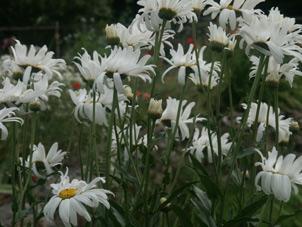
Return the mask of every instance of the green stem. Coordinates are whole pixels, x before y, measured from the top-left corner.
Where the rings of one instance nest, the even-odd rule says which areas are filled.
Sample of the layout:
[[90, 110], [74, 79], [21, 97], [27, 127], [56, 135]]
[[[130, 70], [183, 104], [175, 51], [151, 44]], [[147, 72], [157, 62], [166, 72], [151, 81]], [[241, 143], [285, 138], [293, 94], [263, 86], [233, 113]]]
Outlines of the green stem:
[[12, 206], [13, 217], [12, 218], [12, 226], [16, 225], [15, 224], [16, 218], [16, 212], [18, 208], [16, 188], [16, 158], [17, 160], [18, 156], [16, 156], [16, 122], [13, 122], [12, 131], [12, 138], [11, 143], [12, 147], [11, 158], [12, 179], [12, 193], [13, 197]]
[[167, 163], [166, 168], [167, 166], [167, 171], [168, 171], [170, 163], [170, 158], [172, 150], [174, 143], [174, 141], [178, 128], [179, 121], [182, 109], [182, 105], [186, 88], [187, 81], [186, 83], [185, 81], [185, 85], [184, 85], [181, 93], [178, 107], [177, 114], [174, 127], [173, 128], [172, 133], [169, 140], [166, 153], [167, 153]]
[[93, 90], [93, 113], [92, 130], [92, 146], [93, 152], [95, 159], [95, 170], [96, 176], [98, 176], [100, 175], [99, 170], [99, 162], [97, 149], [96, 144], [97, 143], [96, 138], [96, 119], [95, 121], [96, 115], [96, 92], [97, 91]]
[[161, 24], [161, 29], [156, 35], [156, 40], [154, 50], [154, 60], [155, 64], [157, 67], [156, 74], [152, 82], [151, 92], [150, 93], [152, 98], [154, 95], [156, 82], [159, 76], [158, 74], [159, 62], [160, 50], [163, 37], [166, 25], [167, 22], [164, 19], [162, 26]]
[[276, 133], [276, 143], [275, 141], [276, 145], [277, 149], [278, 149], [279, 141], [279, 99], [278, 95], [279, 91], [279, 85], [277, 85], [274, 90], [274, 105], [275, 117]]
[[20, 213], [24, 207], [25, 205], [25, 194], [28, 189], [32, 175], [32, 165], [33, 151], [33, 147], [35, 143], [36, 129], [36, 124], [37, 118], [36, 113], [33, 113], [31, 121], [31, 138], [30, 149], [29, 162], [28, 173], [26, 177], [25, 184], [23, 190], [21, 191], [19, 203], [19, 208], [18, 212]]

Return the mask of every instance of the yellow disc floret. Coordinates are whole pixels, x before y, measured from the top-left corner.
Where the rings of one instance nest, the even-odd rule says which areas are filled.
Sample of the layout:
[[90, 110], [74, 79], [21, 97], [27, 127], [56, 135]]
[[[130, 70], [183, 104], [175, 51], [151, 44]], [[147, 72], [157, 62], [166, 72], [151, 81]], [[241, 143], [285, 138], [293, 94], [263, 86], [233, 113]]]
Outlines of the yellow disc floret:
[[59, 197], [63, 199], [68, 199], [74, 197], [77, 193], [77, 189], [75, 188], [69, 188], [65, 189], [59, 192]]

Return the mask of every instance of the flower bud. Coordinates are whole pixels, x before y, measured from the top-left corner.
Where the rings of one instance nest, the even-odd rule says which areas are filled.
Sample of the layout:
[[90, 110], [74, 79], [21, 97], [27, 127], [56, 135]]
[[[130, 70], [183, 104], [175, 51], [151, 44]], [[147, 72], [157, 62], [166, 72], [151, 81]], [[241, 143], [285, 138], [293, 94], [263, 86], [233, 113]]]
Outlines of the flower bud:
[[149, 103], [148, 112], [148, 114], [151, 116], [156, 119], [160, 118], [163, 111], [162, 106], [162, 100], [156, 100], [153, 98], [152, 97]]
[[128, 99], [132, 99], [134, 95], [130, 86], [126, 85], [124, 85], [124, 90], [125, 94]]
[[114, 24], [110, 25], [106, 25], [105, 31], [106, 35], [107, 43], [110, 45], [119, 45], [120, 41], [120, 39], [118, 35], [117, 29], [117, 24]]
[[299, 123], [296, 121], [292, 121], [290, 125], [290, 129], [293, 131], [299, 131], [300, 129]]

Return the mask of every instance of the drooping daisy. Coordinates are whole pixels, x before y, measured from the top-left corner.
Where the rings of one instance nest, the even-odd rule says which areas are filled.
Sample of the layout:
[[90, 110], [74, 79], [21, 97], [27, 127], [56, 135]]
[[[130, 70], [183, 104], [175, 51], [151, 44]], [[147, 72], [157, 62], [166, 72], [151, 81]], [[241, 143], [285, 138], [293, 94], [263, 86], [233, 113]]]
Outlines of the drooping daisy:
[[215, 19], [219, 13], [219, 24], [224, 28], [226, 28], [227, 24], [229, 24], [231, 29], [234, 31], [237, 25], [237, 18], [236, 13], [239, 13], [238, 12], [242, 14], [249, 15], [262, 12], [259, 10], [254, 10], [255, 7], [260, 3], [266, 1], [264, 0], [222, 0], [218, 3], [213, 0], [206, 0], [205, 4], [209, 6], [204, 12], [204, 15], [207, 15], [211, 14], [211, 19]]
[[125, 79], [129, 79], [136, 77], [140, 78], [144, 81], [151, 81], [150, 73], [154, 73], [154, 66], [147, 63], [151, 56], [149, 55], [144, 55], [142, 58], [140, 49], [135, 49], [131, 47], [123, 48], [119, 47], [115, 47], [111, 52], [109, 56], [102, 57], [101, 63], [104, 70], [103, 74], [99, 77], [104, 81], [104, 80], [108, 82], [102, 82], [108, 84], [113, 81], [115, 87], [119, 93], [124, 93], [123, 83], [122, 80]]
[[[180, 109], [179, 121], [177, 127], [177, 129], [176, 138], [181, 140], [182, 141], [189, 137], [190, 133], [189, 134], [189, 129], [187, 124], [193, 123], [194, 119], [193, 116], [191, 119], [190, 117], [192, 109], [195, 105], [195, 102], [190, 102], [189, 104], [187, 100], [183, 100]], [[180, 100], [178, 100], [174, 98], [169, 97], [166, 102], [168, 102], [167, 103], [166, 107], [161, 116], [160, 121], [165, 125], [174, 129], [176, 127], [177, 115], [178, 108], [180, 104]], [[196, 117], [195, 123], [196, 122], [197, 122], [205, 120], [204, 118]]]
[[[256, 122], [257, 111], [258, 105], [257, 103], [252, 103], [248, 117], [247, 124], [248, 127], [251, 127], [254, 123], [258, 124], [257, 136], [256, 140], [259, 142], [263, 137], [263, 134], [267, 126], [268, 127], [272, 127], [275, 131], [276, 129], [276, 122], [275, 113], [272, 106], [268, 106], [266, 103], [262, 102], [260, 105], [258, 117], [258, 121]], [[287, 143], [289, 140], [290, 136], [292, 133], [290, 130], [290, 126], [293, 122], [292, 118], [286, 118], [282, 115], [280, 114], [280, 110], [278, 109], [279, 115], [278, 113], [279, 129], [279, 134], [278, 139], [279, 137], [279, 143], [283, 142]], [[247, 108], [246, 104], [242, 104], [243, 108], [245, 109]], [[241, 120], [241, 117], [237, 119]]]
[[204, 58], [204, 52], [206, 48], [206, 46], [205, 46], [200, 49], [199, 54], [198, 60], [199, 62], [199, 68], [197, 67], [194, 68], [194, 73], [189, 75], [190, 80], [197, 86], [203, 86], [208, 87], [211, 89], [216, 86], [219, 82], [220, 63], [218, 62], [214, 62], [213, 65], [213, 69], [211, 73], [211, 71], [212, 63], [208, 63]]
[[74, 59], [79, 61], [79, 63], [75, 61], [74, 64], [76, 65], [80, 72], [82, 76], [85, 81], [91, 84], [93, 84], [97, 77], [101, 75], [103, 71], [101, 64], [99, 60], [99, 55], [95, 50], [93, 53], [93, 57], [92, 57], [88, 54], [86, 50], [85, 49], [83, 54], [76, 57]]
[[[44, 144], [40, 143], [36, 146], [36, 145], [33, 146], [32, 163], [32, 170], [34, 174], [38, 177], [43, 178], [53, 173], [56, 166], [62, 165], [62, 162], [66, 153], [61, 150], [58, 149], [58, 143], [54, 143], [51, 147], [46, 155]], [[25, 166], [28, 167], [30, 166], [30, 158], [29, 156], [25, 162]], [[40, 168], [44, 170], [42, 174]], [[40, 166], [40, 162], [42, 165], [44, 166]]]
[[[295, 194], [299, 193], [298, 192], [298, 188], [296, 185], [302, 185], [302, 156], [296, 159], [296, 154], [289, 154], [284, 157], [282, 155], [278, 157], [278, 152], [274, 146], [272, 152], [268, 152], [268, 156], [266, 159], [264, 156], [259, 150], [258, 153], [261, 157], [261, 162], [254, 163], [256, 166], [260, 166], [263, 169], [256, 175], [255, 182], [256, 188], [260, 191], [262, 190], [265, 194], [269, 195], [274, 194], [275, 198], [281, 201], [288, 202], [292, 193], [292, 188]], [[258, 184], [260, 180], [260, 185]]]
[[187, 52], [185, 53], [183, 46], [180, 44], [178, 44], [178, 48], [177, 50], [171, 49], [170, 52], [171, 58], [163, 57], [163, 59], [171, 65], [163, 74], [162, 77], [162, 81], [164, 81], [164, 78], [167, 74], [169, 72], [175, 68], [179, 68], [178, 71], [178, 82], [182, 85], [184, 85], [186, 80], [186, 69], [196, 70], [195, 69], [196, 65], [196, 61], [193, 52], [193, 45], [190, 45]]
[[[205, 158], [204, 153], [206, 150], [207, 154], [208, 162], [211, 163], [213, 162], [212, 151], [214, 155], [218, 155], [219, 154], [218, 143], [218, 138], [216, 133], [210, 131], [211, 138], [211, 142], [210, 142], [208, 129], [206, 128], [201, 129], [203, 130], [195, 129], [195, 131], [193, 137], [192, 146], [188, 148], [188, 151], [193, 155], [200, 161], [201, 161]], [[223, 156], [226, 156], [228, 153], [232, 144], [232, 142], [230, 142], [229, 136], [231, 136], [227, 133], [226, 133], [221, 136], [220, 142], [221, 140], [221, 152]], [[213, 152], [211, 148], [211, 143], [212, 141], [212, 144]]]
[[[151, 15], [151, 19], [153, 14], [157, 14], [160, 19], [163, 20], [177, 24], [180, 26], [179, 30], [182, 30], [183, 26], [183, 24], [188, 22], [192, 23], [194, 20], [197, 21], [197, 17], [195, 13], [193, 11], [192, 4], [190, 1], [184, 0], [139, 0], [137, 4], [141, 6], [144, 7], [140, 9], [139, 12], [146, 22], [146, 20], [150, 19], [147, 17]], [[157, 21], [160, 22], [162, 25], [162, 21]]]
[[[141, 18], [137, 15], [134, 19], [131, 24], [128, 28], [124, 27], [124, 28], [120, 33], [119, 31], [119, 36], [120, 42], [123, 47], [132, 47], [135, 49], [139, 48], [142, 49], [147, 49], [149, 50], [155, 46], [156, 38], [156, 36], [154, 32], [148, 29], [146, 24], [145, 23], [141, 23], [140, 19]], [[169, 40], [173, 38], [175, 33], [173, 30], [169, 29], [165, 29], [163, 35], [162, 40], [163, 46], [162, 44], [160, 48], [160, 52], [163, 56], [165, 54], [164, 50], [165, 44], [172, 48], [172, 44]]]
[[54, 52], [50, 51], [48, 51], [48, 48], [44, 45], [42, 48], [38, 49], [32, 45], [31, 45], [29, 49], [28, 49], [26, 45], [21, 44], [17, 39], [16, 42], [15, 46], [11, 48], [13, 54], [14, 60], [13, 58], [14, 61], [18, 66], [26, 68], [28, 66], [30, 66], [36, 69], [44, 71], [47, 75], [47, 76], [52, 77], [53, 74], [57, 74], [60, 78], [61, 76], [60, 70], [64, 69], [66, 65], [64, 60], [62, 59], [55, 59], [53, 58]]
[[[72, 100], [76, 107], [75, 106], [74, 115], [76, 120], [80, 123], [82, 123], [82, 120], [89, 120], [91, 123], [93, 120], [93, 96], [91, 92], [87, 92], [87, 90], [85, 89], [81, 89], [77, 91], [69, 90], [69, 93]], [[106, 108], [97, 100], [99, 99], [98, 95], [96, 99], [95, 108], [95, 123], [99, 125], [107, 125]]]
[[3, 86], [0, 90], [0, 103], [18, 103], [16, 104], [23, 103], [27, 103], [37, 98], [42, 95], [44, 91], [40, 90], [36, 90], [34, 89], [28, 88], [29, 81], [31, 74], [31, 67], [27, 67], [24, 73], [22, 81], [18, 80], [16, 84], [12, 83], [9, 78], [5, 78], [5, 79], [2, 84]]
[[302, 27], [295, 25], [295, 21], [285, 17], [281, 14], [278, 9], [271, 9], [269, 16], [263, 15], [253, 16], [249, 19], [242, 20], [242, 22], [240, 25], [239, 33], [243, 39], [239, 45], [243, 48], [245, 42], [246, 44], [245, 50], [248, 55], [251, 48], [253, 48], [265, 55], [274, 57], [276, 62], [279, 64], [283, 63], [284, 56], [294, 57], [302, 61], [302, 47], [300, 46]]
[[54, 220], [54, 216], [57, 209], [61, 220], [65, 226], [78, 226], [77, 215], [81, 216], [89, 222], [91, 221], [91, 217], [86, 207], [96, 208], [101, 204], [108, 209], [111, 207], [108, 201], [108, 194], [114, 195], [112, 192], [107, 190], [98, 188], [97, 183], [101, 181], [103, 183], [105, 182], [104, 178], [97, 177], [89, 183], [84, 182], [86, 181], [74, 179], [71, 182], [68, 176], [68, 168], [65, 174], [61, 173], [61, 181], [55, 184], [51, 184], [52, 190], [53, 195], [45, 206], [43, 212], [46, 218], [50, 220]]
[[221, 51], [222, 50], [229, 45], [229, 37], [226, 33], [226, 32], [223, 28], [216, 25], [211, 22], [208, 28], [209, 30], [208, 37], [209, 37], [208, 39], [213, 50]]
[[4, 108], [0, 110], [0, 128], [1, 134], [0, 139], [2, 140], [6, 140], [8, 136], [8, 130], [4, 124], [4, 123], [15, 122], [20, 124], [21, 125], [23, 124], [23, 120], [20, 118], [15, 116], [15, 111], [19, 110], [17, 109], [19, 108], [13, 107], [9, 108]]
[[[289, 83], [292, 88], [294, 78], [297, 74], [297, 76], [302, 76], [302, 72], [299, 69], [299, 64], [298, 60], [294, 58], [287, 63], [279, 64], [275, 61], [275, 59], [271, 56], [270, 58], [269, 56], [269, 61], [268, 65], [266, 81], [279, 84], [280, 79], [284, 77]], [[261, 60], [255, 56], [251, 56], [251, 58], [250, 59], [253, 65], [250, 74], [250, 78], [255, 77], [257, 69], [259, 65], [259, 61]]]

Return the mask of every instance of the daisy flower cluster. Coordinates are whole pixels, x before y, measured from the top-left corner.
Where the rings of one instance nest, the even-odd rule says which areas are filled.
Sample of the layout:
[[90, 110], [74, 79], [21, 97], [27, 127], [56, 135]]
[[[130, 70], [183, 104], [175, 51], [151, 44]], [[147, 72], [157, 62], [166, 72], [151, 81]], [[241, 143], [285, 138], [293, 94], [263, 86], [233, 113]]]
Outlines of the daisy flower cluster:
[[[293, 151], [295, 134], [299, 129], [298, 119], [285, 111], [279, 101], [281, 84], [290, 89], [297, 88], [297, 76], [301, 76], [302, 46], [302, 26], [293, 19], [282, 14], [278, 8], [271, 8], [267, 14], [259, 8], [264, 0], [137, 0], [138, 11], [129, 25], [119, 23], [107, 24], [104, 30], [105, 42], [103, 52], [87, 51], [83, 46], [69, 67], [45, 46], [39, 48], [32, 45], [28, 47], [17, 40], [11, 48], [11, 55], [2, 57], [0, 63], [1, 82], [0, 91], [0, 140], [12, 139], [12, 191], [15, 203], [13, 225], [17, 224], [16, 211], [21, 213], [30, 205], [33, 215], [33, 224], [42, 217], [65, 226], [81, 226], [88, 223], [97, 226], [165, 226], [178, 225], [198, 226], [249, 225], [268, 223], [272, 226], [279, 223], [279, 219], [273, 220], [274, 200], [289, 202], [292, 195], [299, 192], [298, 187], [301, 183], [301, 158]], [[68, 138], [68, 152], [60, 149], [58, 143], [52, 143], [49, 149], [41, 143], [37, 143], [38, 130], [42, 130], [36, 124], [41, 115], [53, 107], [49, 101], [55, 97], [55, 103], [68, 102], [72, 109], [70, 115], [74, 130], [79, 129], [79, 138], [74, 139], [76, 132]], [[34, 190], [41, 184], [51, 189], [52, 195], [41, 202], [33, 197]], [[232, 63], [239, 59], [247, 62], [248, 69], [240, 79]], [[234, 98], [238, 89], [233, 89], [239, 79], [248, 88], [242, 96]], [[200, 19], [207, 22], [205, 40], [199, 39]], [[179, 34], [192, 31], [190, 44], [178, 41]], [[260, 210], [263, 201], [270, 204], [269, 221]], [[21, 133], [30, 135], [24, 137], [22, 154], [17, 145]], [[77, 147], [77, 155], [70, 155], [69, 147]], [[72, 84], [69, 90], [63, 91], [65, 84]], [[16, 127], [25, 124], [32, 127], [29, 132], [26, 127]], [[59, 100], [62, 94], [67, 95], [67, 99]], [[79, 168], [74, 171], [73, 160]]]

